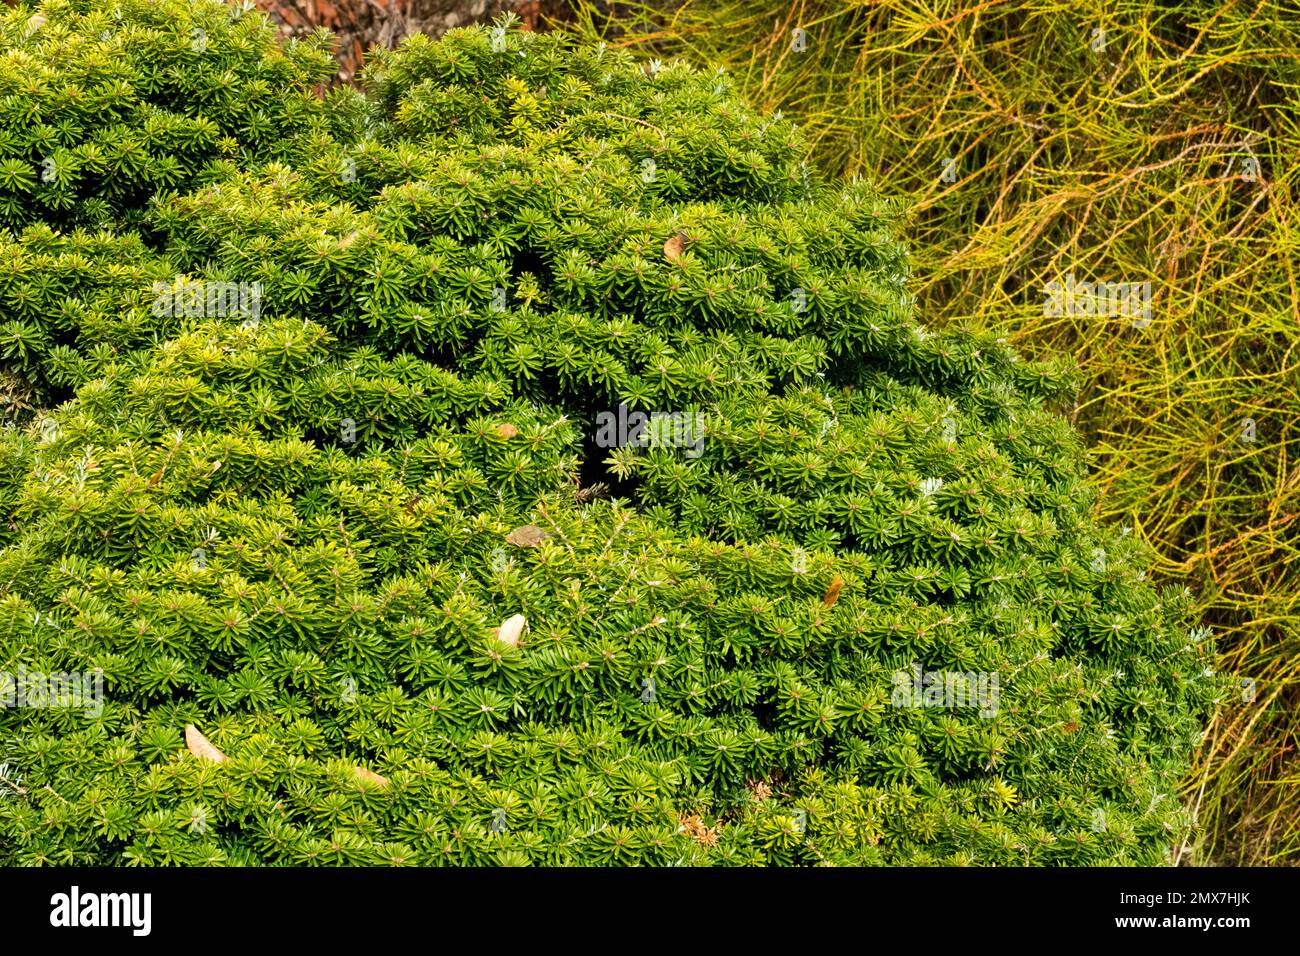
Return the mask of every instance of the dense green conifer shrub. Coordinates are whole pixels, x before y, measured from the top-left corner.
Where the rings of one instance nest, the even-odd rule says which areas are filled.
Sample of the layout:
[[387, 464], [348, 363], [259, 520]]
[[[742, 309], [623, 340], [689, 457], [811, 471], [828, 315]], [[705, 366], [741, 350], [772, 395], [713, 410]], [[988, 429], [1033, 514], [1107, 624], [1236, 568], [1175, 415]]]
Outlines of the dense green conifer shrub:
[[[97, 167], [68, 202], [41, 193], [36, 140], [3, 141], [10, 229], [0, 234], [6, 363], [63, 404], [3, 438], [0, 463], [0, 670], [104, 674], [103, 709], [32, 706], [0, 710], [0, 757], [23, 775], [0, 796], [0, 863], [1068, 864], [1161, 862], [1189, 824], [1172, 793], [1217, 689], [1178, 595], [1144, 585], [1140, 544], [1095, 522], [1081, 451], [1050, 404], [1070, 387], [1063, 368], [1025, 362], [990, 336], [926, 329], [910, 312], [894, 214], [867, 183], [831, 188], [810, 173], [797, 129], [738, 103], [725, 78], [497, 26], [413, 41], [373, 59], [365, 91], [312, 100], [319, 47], [280, 52], [257, 14], [206, 2], [127, 0], [112, 8], [65, 0], [6, 14], [0, 58], [0, 105], [59, 131], [73, 76], [137, 91], [132, 110], [87, 112], [58, 136], [69, 151], [142, 143], [140, 168]], [[701, 446], [598, 447], [597, 420], [618, 406], [702, 420]], [[256, 290], [254, 309], [166, 308], [186, 289], [220, 282]], [[978, 674], [992, 698], [913, 699], [913, 674]], [[190, 153], [149, 137], [158, 110], [195, 142]], [[188, 52], [194, 24], [205, 24], [206, 48]], [[97, 38], [110, 20], [132, 41]]]

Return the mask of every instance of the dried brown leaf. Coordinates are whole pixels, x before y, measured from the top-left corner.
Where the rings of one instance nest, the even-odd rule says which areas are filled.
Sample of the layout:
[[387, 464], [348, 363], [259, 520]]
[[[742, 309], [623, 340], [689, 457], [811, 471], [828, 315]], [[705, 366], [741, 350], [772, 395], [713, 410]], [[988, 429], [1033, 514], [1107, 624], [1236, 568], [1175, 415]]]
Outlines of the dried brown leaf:
[[390, 781], [385, 777], [362, 766], [356, 766], [354, 769], [354, 775], [360, 781], [374, 784], [378, 786], [386, 788], [390, 785]]
[[828, 608], [834, 606], [838, 599], [845, 580], [837, 573], [833, 578], [824, 596], [823, 601], [824, 606]]
[[529, 524], [515, 528], [505, 538], [506, 542], [515, 546], [523, 548], [537, 547], [540, 543], [548, 539], [549, 535], [538, 526]]
[[678, 264], [682, 263], [682, 257], [685, 249], [686, 237], [685, 233], [680, 232], [666, 240], [663, 249], [665, 257], [671, 262]]
[[185, 728], [185, 737], [187, 749], [195, 757], [217, 763], [224, 762], [230, 758], [217, 748], [192, 724], [187, 724]]
[[525, 616], [521, 614], [517, 614], [505, 620], [495, 632], [498, 640], [513, 647], [519, 647], [522, 633], [527, 624]]

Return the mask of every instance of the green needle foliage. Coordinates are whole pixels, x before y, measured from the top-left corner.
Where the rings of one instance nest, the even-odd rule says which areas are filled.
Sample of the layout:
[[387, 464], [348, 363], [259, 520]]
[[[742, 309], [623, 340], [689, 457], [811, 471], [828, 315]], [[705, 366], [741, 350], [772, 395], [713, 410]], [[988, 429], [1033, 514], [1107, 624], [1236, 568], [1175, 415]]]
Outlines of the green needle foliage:
[[[613, 6], [574, 0], [586, 29], [625, 49], [726, 67], [750, 101], [799, 119], [822, 167], [845, 178], [868, 173], [909, 202], [917, 303], [934, 324], [957, 322], [999, 332], [1031, 354], [1069, 354], [1077, 359], [1081, 386], [1071, 417], [1092, 449], [1104, 516], [1128, 522], [1156, 550], [1159, 578], [1193, 585], [1199, 617], [1214, 627], [1222, 668], [1240, 675], [1229, 706], [1219, 711], [1183, 789], [1202, 831], [1182, 858], [1196, 862], [1256, 864], [1294, 861], [1300, 851], [1300, 798], [1294, 759], [1300, 712], [1300, 564], [1296, 340], [1300, 331], [1295, 263], [1300, 254], [1296, 199], [1300, 25], [1293, 4], [1271, 0], [941, 3], [918, 0], [705, 0]], [[1070, 273], [1089, 281], [1151, 283], [1151, 323], [1139, 328], [1123, 317], [1043, 313], [1043, 286]]]
[[[136, 203], [105, 226], [67, 220], [23, 192], [20, 222], [1, 235], [9, 262], [0, 299], [16, 327], [10, 370], [59, 407], [3, 434], [0, 473], [0, 671], [103, 674], [103, 708], [32, 706], [0, 710], [0, 758], [23, 775], [0, 793], [0, 864], [1156, 864], [1191, 827], [1174, 793], [1221, 689], [1184, 591], [1157, 591], [1143, 580], [1150, 555], [1137, 537], [1097, 524], [1081, 448], [1059, 410], [1073, 383], [1057, 364], [1027, 362], [991, 334], [928, 329], [914, 318], [893, 208], [867, 183], [831, 187], [817, 178], [798, 129], [746, 107], [722, 76], [497, 25], [374, 54], [363, 91], [338, 91], [324, 108], [302, 93], [317, 74], [315, 55], [285, 61], [256, 14], [207, 2], [124, 0], [122, 22], [149, 24], [161, 48], [188, 47], [196, 22], [208, 38], [194, 71], [178, 71], [169, 110], [203, 124], [209, 80], [202, 66], [251, 50], [292, 74], [275, 143], [211, 153], [171, 188], [119, 190], [111, 173], [96, 188]], [[93, 3], [58, 0], [7, 14], [0, 68], [23, 56], [55, 70], [103, 28]], [[620, 405], [700, 420], [699, 442], [601, 443], [598, 421]], [[131, 85], [144, 88], [163, 56], [136, 61]], [[236, 309], [208, 289], [253, 290]]]

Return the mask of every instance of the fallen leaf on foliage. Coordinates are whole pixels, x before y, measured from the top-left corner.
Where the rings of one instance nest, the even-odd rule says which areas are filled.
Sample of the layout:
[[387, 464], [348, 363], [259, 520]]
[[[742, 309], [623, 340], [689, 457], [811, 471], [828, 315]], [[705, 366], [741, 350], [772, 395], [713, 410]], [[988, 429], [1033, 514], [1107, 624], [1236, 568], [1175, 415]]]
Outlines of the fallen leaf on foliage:
[[517, 436], [519, 431], [517, 427], [511, 423], [502, 423], [496, 427], [495, 431], [498, 436], [504, 439], [509, 439]]
[[823, 598], [823, 603], [825, 607], [831, 607], [837, 602], [842, 587], [844, 583], [843, 579], [840, 575], [836, 574], [833, 578]]
[[529, 548], [538, 546], [541, 542], [548, 539], [549, 535], [538, 526], [529, 524], [516, 528], [506, 536], [506, 542], [519, 547]]
[[195, 757], [219, 763], [227, 761], [229, 758], [217, 748], [192, 724], [187, 724], [185, 728], [185, 739], [188, 750]]
[[364, 767], [358, 766], [354, 768], [354, 774], [357, 779], [364, 782], [373, 783], [382, 787], [389, 787], [390, 781], [385, 777]]
[[513, 647], [519, 646], [522, 633], [527, 623], [525, 616], [521, 614], [517, 614], [504, 621], [500, 627], [496, 629], [496, 636], [500, 641]]
[[665, 257], [671, 262], [680, 264], [685, 249], [686, 237], [685, 233], [680, 232], [666, 240], [663, 249]]

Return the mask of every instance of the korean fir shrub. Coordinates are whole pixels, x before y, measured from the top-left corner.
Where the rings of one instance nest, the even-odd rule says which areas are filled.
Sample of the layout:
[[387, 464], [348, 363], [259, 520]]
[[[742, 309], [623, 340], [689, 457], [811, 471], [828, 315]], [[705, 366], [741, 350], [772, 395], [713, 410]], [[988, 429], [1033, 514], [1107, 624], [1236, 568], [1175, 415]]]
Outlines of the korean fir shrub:
[[[1217, 690], [1178, 593], [1158, 593], [1141, 580], [1147, 558], [1135, 539], [1096, 524], [1081, 449], [1053, 406], [1070, 384], [1061, 368], [1025, 362], [998, 340], [958, 330], [928, 331], [911, 312], [895, 215], [868, 184], [828, 187], [812, 173], [797, 129], [739, 103], [725, 78], [497, 24], [375, 54], [357, 116], [269, 163], [218, 162], [193, 186], [157, 195], [142, 215], [135, 275], [90, 265], [86, 296], [103, 295], [104, 319], [71, 309], [55, 363], [71, 400], [0, 441], [0, 669], [102, 676], [103, 698], [0, 710], [0, 756], [22, 775], [0, 801], [0, 863], [361, 864], [1073, 864], [1162, 862], [1190, 825], [1173, 792]], [[134, 333], [160, 277], [173, 283], [247, 283], [260, 289], [256, 316], [182, 309], [153, 335]], [[654, 412], [649, 433], [610, 424]]]

